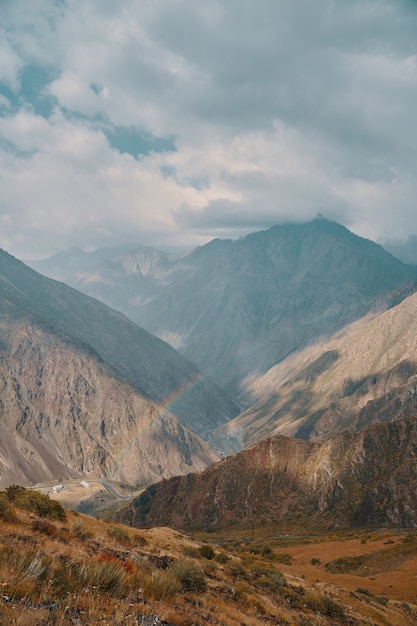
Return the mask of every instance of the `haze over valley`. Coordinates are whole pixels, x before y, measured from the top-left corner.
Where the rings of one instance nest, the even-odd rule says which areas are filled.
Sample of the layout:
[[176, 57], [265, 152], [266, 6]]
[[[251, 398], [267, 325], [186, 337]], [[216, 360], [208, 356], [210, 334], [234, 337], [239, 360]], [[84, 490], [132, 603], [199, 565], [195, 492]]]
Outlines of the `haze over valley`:
[[[336, 223], [320, 218], [308, 223], [279, 225], [237, 240], [218, 240], [178, 255], [147, 247], [99, 250], [88, 254], [74, 249], [32, 265], [81, 289], [98, 300], [39, 274], [3, 252], [2, 256], [4, 348], [4, 384], [8, 434], [3, 447], [4, 485], [17, 476], [30, 483], [30, 459], [37, 459], [32, 481], [94, 474], [136, 486], [203, 468], [224, 454], [228, 455], [277, 433], [308, 439], [328, 437], [345, 429], [358, 430], [372, 423], [412, 416], [415, 407], [414, 388], [416, 375], [414, 314], [417, 268], [400, 261], [373, 242], [358, 237]], [[175, 349], [106, 306], [106, 302], [171, 342]], [[57, 363], [54, 383], [49, 370], [41, 366], [43, 357]], [[138, 393], [146, 408], [132, 409]], [[135, 411], [150, 415], [146, 427]], [[13, 449], [13, 463], [8, 470], [7, 451]], [[79, 442], [76, 447], [67, 444], [73, 437]], [[56, 398], [56, 407], [46, 390]], [[72, 423], [73, 436], [66, 430]]]

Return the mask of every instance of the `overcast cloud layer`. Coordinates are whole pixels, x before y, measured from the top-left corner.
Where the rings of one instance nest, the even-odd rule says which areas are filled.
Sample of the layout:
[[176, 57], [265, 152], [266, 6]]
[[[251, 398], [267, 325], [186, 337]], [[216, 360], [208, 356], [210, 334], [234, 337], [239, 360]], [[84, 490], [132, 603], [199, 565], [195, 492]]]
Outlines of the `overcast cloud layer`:
[[0, 2], [0, 246], [22, 258], [41, 257], [75, 245], [87, 248], [137, 242], [166, 245], [197, 245], [215, 237], [235, 237], [285, 221], [306, 221], [320, 214], [344, 224], [354, 232], [377, 241], [417, 233], [417, 123], [417, 2], [396, 0], [212, 0], [15, 0]]

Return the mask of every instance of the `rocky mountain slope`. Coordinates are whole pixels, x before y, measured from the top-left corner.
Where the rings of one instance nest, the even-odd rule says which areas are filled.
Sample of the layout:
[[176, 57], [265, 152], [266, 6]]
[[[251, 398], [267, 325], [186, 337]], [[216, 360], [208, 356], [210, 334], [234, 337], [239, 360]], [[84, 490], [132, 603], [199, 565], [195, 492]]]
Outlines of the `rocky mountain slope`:
[[182, 425], [177, 417], [143, 396], [123, 381], [91, 351], [27, 320], [13, 321], [2, 318], [0, 322], [0, 487], [15, 483], [27, 485], [48, 480], [61, 480], [73, 477], [102, 477], [133, 485], [142, 486], [166, 477], [204, 468], [219, 458], [206, 444]]
[[347, 428], [357, 430], [373, 422], [391, 419], [413, 414], [417, 408], [417, 294], [413, 294], [387, 311], [373, 312], [347, 326], [327, 340], [319, 342], [293, 354], [260, 377], [254, 377], [247, 387], [247, 392], [254, 404], [224, 428], [222, 434], [222, 441], [227, 436], [230, 440], [237, 435], [244, 445], [251, 445], [272, 434], [278, 433], [305, 438], [318, 437]]
[[292, 353], [324, 335], [329, 335], [346, 324], [366, 314], [378, 297], [417, 277], [416, 269], [401, 262], [374, 243], [356, 236], [340, 225], [318, 218], [311, 223], [282, 225], [236, 240], [215, 240], [176, 259], [143, 249], [102, 262], [87, 272], [67, 278], [74, 286], [114, 306], [151, 332], [167, 340], [183, 354], [212, 376], [218, 383], [243, 404], [248, 404], [243, 383], [249, 375], [263, 373]]
[[366, 524], [409, 527], [417, 527], [417, 510], [415, 505], [417, 472], [417, 422], [413, 416], [397, 421], [372, 425], [355, 434], [346, 431], [322, 442], [304, 441], [277, 435], [212, 466], [201, 473], [172, 478], [153, 485], [120, 512], [117, 519], [136, 526], [165, 524], [178, 528], [209, 527], [224, 527], [230, 525], [247, 525], [251, 522], [284, 524], [333, 527], [362, 525]]
[[174, 413], [187, 425], [204, 437], [214, 428], [225, 423], [239, 412], [238, 407], [215, 385], [194, 366], [167, 344], [135, 325], [121, 314], [61, 283], [45, 278], [4, 252], [0, 251], [0, 320], [13, 321], [24, 320], [35, 324], [42, 329], [80, 346], [113, 369], [114, 374], [129, 384], [144, 397], [164, 406]]

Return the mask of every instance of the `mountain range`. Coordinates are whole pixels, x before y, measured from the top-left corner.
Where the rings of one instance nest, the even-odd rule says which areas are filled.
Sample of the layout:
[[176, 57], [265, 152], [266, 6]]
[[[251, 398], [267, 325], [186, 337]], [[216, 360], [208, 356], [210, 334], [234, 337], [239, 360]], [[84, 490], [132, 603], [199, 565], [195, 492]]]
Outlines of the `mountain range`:
[[49, 478], [96, 473], [141, 485], [160, 477], [203, 467], [219, 457], [193, 433], [206, 434], [238, 413], [238, 409], [219, 388], [167, 344], [139, 328], [121, 314], [63, 284], [42, 276], [1, 250], [0, 255], [1, 401], [0, 484], [18, 480], [25, 484]]
[[[216, 240], [180, 256], [143, 246], [133, 250], [109, 249], [88, 253], [75, 250], [55, 256], [57, 274], [95, 298], [40, 275], [3, 252], [0, 256], [0, 319], [4, 329], [4, 386], [13, 437], [5, 446], [34, 459], [35, 435], [53, 442], [49, 449], [59, 450], [52, 464], [42, 449], [41, 457], [48, 471], [94, 472], [136, 485], [147, 485], [161, 478], [202, 469], [219, 458], [197, 435], [227, 454], [257, 444], [242, 455], [246, 469], [237, 480], [233, 457], [212, 468], [223, 476], [214, 490], [213, 502], [202, 500], [208, 512], [219, 501], [220, 514], [203, 522], [227, 521], [230, 506], [220, 490], [242, 494], [246, 483], [250, 492], [260, 489], [257, 498], [281, 520], [287, 519], [287, 509], [273, 505], [274, 498], [284, 502], [284, 492], [295, 494], [288, 511], [301, 510], [300, 517], [312, 514], [318, 523], [350, 523], [346, 513], [363, 505], [371, 488], [371, 462], [380, 463], [385, 482], [377, 488], [395, 501], [393, 485], [386, 487], [389, 450], [368, 458], [365, 440], [382, 450], [385, 435], [401, 443], [403, 435], [414, 442], [413, 419], [416, 407], [417, 370], [416, 347], [417, 268], [398, 260], [377, 244], [353, 235], [344, 227], [321, 218], [309, 223], [280, 225], [235, 241]], [[212, 481], [210, 468], [202, 475], [163, 483], [173, 494], [154, 484], [127, 514], [157, 524], [157, 509], [176, 523], [179, 512], [164, 511], [163, 498], [188, 503], [181, 515], [200, 507], [197, 492]], [[313, 504], [338, 491], [343, 477], [341, 506], [315, 509]], [[176, 350], [98, 300], [106, 301], [176, 346]], [[374, 509], [387, 515], [371, 519], [387, 523], [388, 510], [375, 495]], [[267, 481], [282, 486], [263, 502]], [[209, 380], [191, 361], [206, 370], [224, 389]], [[415, 449], [404, 444], [402, 463]], [[353, 503], [354, 493], [363, 494], [363, 504]], [[49, 370], [41, 365], [46, 358], [56, 364]], [[258, 471], [264, 461], [274, 472]], [[53, 425], [62, 424], [53, 436], [48, 434]], [[341, 453], [347, 474], [337, 463]], [[40, 357], [43, 344], [52, 351]], [[398, 498], [409, 505], [405, 491]], [[50, 390], [45, 404], [42, 390]], [[301, 477], [315, 476], [314, 483]], [[147, 434], [142, 441], [137, 430]], [[279, 435], [297, 436], [297, 441]], [[3, 449], [3, 466], [8, 453]]]
[[[169, 342], [182, 354], [211, 376], [240, 406], [247, 407], [251, 401], [247, 394], [248, 377], [261, 375], [295, 351], [303, 348], [323, 336], [328, 336], [383, 303], [380, 297], [417, 278], [417, 268], [401, 262], [375, 243], [356, 236], [339, 224], [320, 218], [305, 224], [285, 224], [235, 240], [215, 240], [178, 257], [159, 251], [142, 247], [127, 253], [117, 254], [76, 272], [69, 271], [65, 279], [71, 285], [121, 311], [136, 323]], [[67, 254], [66, 263], [70, 265], [71, 254]]]

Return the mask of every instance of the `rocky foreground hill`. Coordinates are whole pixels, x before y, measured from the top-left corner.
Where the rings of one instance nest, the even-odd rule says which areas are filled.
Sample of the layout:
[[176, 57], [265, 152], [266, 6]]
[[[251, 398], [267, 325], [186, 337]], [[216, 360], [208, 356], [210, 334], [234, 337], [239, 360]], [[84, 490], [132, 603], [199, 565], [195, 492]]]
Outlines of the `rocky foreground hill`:
[[305, 441], [277, 435], [216, 464], [201, 473], [172, 478], [153, 485], [120, 512], [118, 520], [138, 527], [164, 524], [181, 529], [197, 527], [214, 528], [273, 522], [278, 526], [293, 525], [334, 528], [365, 525], [384, 526], [417, 527], [416, 487], [417, 481], [417, 422], [414, 415], [406, 419], [372, 425], [355, 434], [345, 431], [322, 442]]
[[[315, 537], [314, 545], [303, 545], [304, 535], [293, 541], [290, 552], [274, 536], [264, 537], [264, 543], [230, 541], [217, 543], [213, 535], [208, 536], [211, 546], [168, 528], [156, 528], [140, 531], [66, 511], [44, 494], [12, 487], [0, 493], [0, 575], [2, 582], [2, 600], [0, 604], [0, 624], [5, 625], [69, 626], [97, 624], [155, 626], [262, 626], [266, 624], [306, 626], [415, 626], [417, 617], [414, 580], [416, 571], [417, 540], [411, 533], [379, 533], [379, 537], [362, 531], [353, 539], [342, 535], [323, 538]], [[349, 574], [340, 576], [340, 566], [350, 567]], [[363, 570], [373, 575], [364, 579]], [[345, 559], [353, 551], [356, 557]]]

